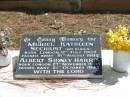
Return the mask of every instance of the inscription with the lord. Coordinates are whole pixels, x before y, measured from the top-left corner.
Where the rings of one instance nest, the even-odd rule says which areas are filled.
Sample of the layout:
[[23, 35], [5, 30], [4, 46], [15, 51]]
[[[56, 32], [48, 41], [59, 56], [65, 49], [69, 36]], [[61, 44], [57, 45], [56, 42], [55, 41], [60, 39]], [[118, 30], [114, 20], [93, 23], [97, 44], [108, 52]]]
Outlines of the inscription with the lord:
[[34, 36], [24, 36], [21, 43], [21, 47], [19, 59], [18, 63], [16, 67], [16, 73], [15, 71], [16, 78], [18, 78], [23, 77], [27, 75], [29, 78], [29, 75], [36, 77], [36, 76], [47, 77], [88, 77], [102, 75], [102, 71], [101, 54], [100, 37], [97, 35], [38, 35]]

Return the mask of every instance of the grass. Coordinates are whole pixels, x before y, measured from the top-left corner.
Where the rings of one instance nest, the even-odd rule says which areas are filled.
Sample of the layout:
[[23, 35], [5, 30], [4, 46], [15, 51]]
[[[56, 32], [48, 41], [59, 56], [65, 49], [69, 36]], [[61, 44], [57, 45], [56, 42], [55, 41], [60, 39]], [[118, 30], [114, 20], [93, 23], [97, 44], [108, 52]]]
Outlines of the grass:
[[103, 48], [106, 48], [105, 35], [106, 31], [110, 28], [113, 28], [119, 24], [126, 25], [130, 28], [130, 15], [128, 14], [76, 14], [58, 13], [44, 13], [35, 15], [31, 14], [27, 14], [26, 12], [4, 11], [0, 11], [0, 28], [3, 28], [1, 29], [7, 28], [7, 27], [12, 29], [11, 38], [11, 39], [13, 42], [13, 43], [12, 47], [16, 47], [19, 48], [20, 46], [20, 40], [23, 35], [28, 34], [47, 34], [51, 35], [56, 34], [73, 34], [71, 35], [80, 34], [97, 34], [101, 35], [102, 39]]

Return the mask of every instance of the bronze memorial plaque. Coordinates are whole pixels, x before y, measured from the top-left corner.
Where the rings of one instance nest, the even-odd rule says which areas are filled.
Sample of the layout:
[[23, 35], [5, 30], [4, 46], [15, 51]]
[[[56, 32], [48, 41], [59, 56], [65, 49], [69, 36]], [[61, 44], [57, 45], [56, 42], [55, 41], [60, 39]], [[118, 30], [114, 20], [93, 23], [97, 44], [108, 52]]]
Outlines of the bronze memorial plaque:
[[100, 36], [96, 35], [39, 35], [31, 36], [27, 35], [22, 38], [19, 59], [14, 72], [14, 76], [17, 80], [17, 78], [36, 79], [41, 78], [39, 79], [46, 78], [101, 78], [102, 76], [102, 66], [101, 49]]

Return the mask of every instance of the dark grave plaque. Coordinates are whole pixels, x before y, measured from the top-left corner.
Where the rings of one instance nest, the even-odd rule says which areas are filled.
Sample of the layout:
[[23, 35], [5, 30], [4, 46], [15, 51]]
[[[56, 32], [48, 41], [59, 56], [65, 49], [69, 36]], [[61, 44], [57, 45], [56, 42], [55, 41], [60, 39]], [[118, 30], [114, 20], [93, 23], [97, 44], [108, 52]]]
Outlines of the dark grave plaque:
[[34, 36], [25, 36], [22, 38], [21, 45], [20, 54], [18, 62], [16, 65], [14, 76], [16, 78], [35, 78], [33, 79], [42, 78], [101, 78], [102, 76], [102, 66], [101, 49], [100, 36], [96, 35], [38, 35]]

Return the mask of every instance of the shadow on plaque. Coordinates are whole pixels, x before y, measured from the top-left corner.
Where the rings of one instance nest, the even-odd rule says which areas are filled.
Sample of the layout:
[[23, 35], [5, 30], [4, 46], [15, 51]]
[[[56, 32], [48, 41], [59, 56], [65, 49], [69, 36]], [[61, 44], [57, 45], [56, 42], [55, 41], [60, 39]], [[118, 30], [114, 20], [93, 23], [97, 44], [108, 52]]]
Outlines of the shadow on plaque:
[[114, 70], [108, 65], [104, 65], [102, 66], [103, 74], [103, 79], [95, 79], [97, 80], [91, 79], [86, 79], [92, 83], [100, 83], [108, 85], [112, 85], [116, 84], [119, 80], [121, 78], [129, 76], [128, 75], [128, 73], [121, 73], [117, 72]]

